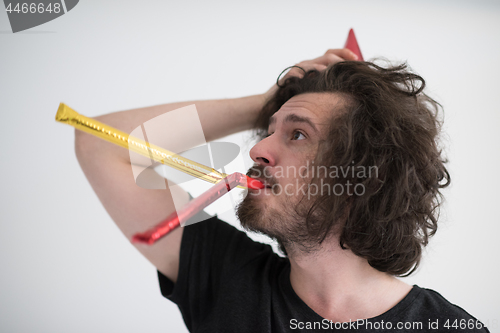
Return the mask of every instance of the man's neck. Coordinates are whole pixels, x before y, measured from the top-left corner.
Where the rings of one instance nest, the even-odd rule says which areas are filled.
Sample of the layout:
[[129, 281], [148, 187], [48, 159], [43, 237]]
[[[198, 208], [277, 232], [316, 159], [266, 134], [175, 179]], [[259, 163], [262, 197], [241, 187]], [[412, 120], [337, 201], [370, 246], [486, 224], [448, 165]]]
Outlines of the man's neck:
[[312, 309], [322, 317], [335, 322], [345, 322], [352, 320], [372, 318], [381, 314], [392, 308], [408, 294], [412, 287], [390, 275], [381, 272], [370, 266], [366, 260], [355, 255], [349, 250], [342, 250], [336, 241], [325, 242], [319, 251], [312, 253], [303, 253], [292, 249], [288, 250], [291, 265], [290, 282], [297, 295]]

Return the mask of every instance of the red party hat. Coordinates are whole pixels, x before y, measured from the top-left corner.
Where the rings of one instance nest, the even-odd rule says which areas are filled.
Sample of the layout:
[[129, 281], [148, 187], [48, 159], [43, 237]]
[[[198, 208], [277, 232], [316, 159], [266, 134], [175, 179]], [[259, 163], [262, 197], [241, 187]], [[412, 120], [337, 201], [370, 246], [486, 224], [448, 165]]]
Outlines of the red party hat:
[[350, 50], [355, 53], [358, 57], [358, 60], [363, 61], [364, 61], [362, 56], [361, 51], [357, 42], [353, 29], [350, 29], [344, 48], [346, 48]]

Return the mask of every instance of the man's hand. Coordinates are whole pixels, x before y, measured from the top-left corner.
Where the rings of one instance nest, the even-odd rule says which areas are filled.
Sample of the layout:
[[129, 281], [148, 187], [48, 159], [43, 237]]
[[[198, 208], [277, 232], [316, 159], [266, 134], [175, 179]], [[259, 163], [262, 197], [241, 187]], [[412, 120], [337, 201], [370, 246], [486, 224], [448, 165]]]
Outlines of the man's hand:
[[[345, 49], [330, 49], [325, 52], [325, 54], [315, 59], [302, 61], [296, 64], [297, 67], [292, 67], [284, 76], [280, 78], [279, 83], [280, 85], [283, 84], [286, 79], [292, 77], [297, 77], [301, 78], [304, 76], [304, 72], [300, 68], [304, 69], [306, 72], [310, 70], [314, 70], [323, 71], [329, 66], [342, 61], [354, 61], [358, 60], [358, 56], [348, 49], [344, 48]], [[278, 87], [275, 83], [264, 95], [266, 101], [272, 98], [272, 96], [277, 92]]]

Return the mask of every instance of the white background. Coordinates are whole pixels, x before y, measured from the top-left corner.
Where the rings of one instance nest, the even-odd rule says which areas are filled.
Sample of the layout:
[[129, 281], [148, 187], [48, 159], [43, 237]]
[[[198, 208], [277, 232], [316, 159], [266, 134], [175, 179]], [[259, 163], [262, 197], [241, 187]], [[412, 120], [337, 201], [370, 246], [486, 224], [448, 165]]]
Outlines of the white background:
[[[203, 1], [112, 1], [82, 0], [72, 11], [55, 20], [21, 33], [12, 34], [5, 11], [0, 9], [0, 161], [1, 179], [0, 224], [0, 332], [186, 332], [185, 327], [177, 307], [160, 295], [155, 269], [132, 247], [107, 215], [79, 168], [73, 149], [74, 130], [53, 120], [59, 103], [63, 101], [84, 115], [94, 116], [109, 112], [175, 101], [235, 97], [264, 92], [275, 80], [282, 69], [299, 61], [319, 56], [329, 48], [343, 47], [349, 28], [354, 27], [365, 58], [383, 56], [395, 61], [406, 61], [427, 80], [430, 94], [443, 104], [445, 111], [445, 143], [453, 185], [444, 192], [447, 200], [443, 210], [438, 233], [427, 249], [421, 268], [406, 282], [434, 289], [489, 325], [492, 332], [500, 332], [499, 295], [499, 208], [500, 126], [499, 60], [500, 4], [496, 1], [393, 2], [351, 1], [227, 1], [210, 3]], [[233, 136], [229, 139], [249, 149], [248, 136]]]

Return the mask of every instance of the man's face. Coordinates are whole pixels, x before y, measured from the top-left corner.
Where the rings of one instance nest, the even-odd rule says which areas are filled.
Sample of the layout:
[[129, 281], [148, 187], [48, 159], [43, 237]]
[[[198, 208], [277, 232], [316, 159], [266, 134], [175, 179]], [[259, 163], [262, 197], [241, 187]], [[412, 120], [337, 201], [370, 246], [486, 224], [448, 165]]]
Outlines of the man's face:
[[261, 232], [277, 239], [284, 244], [295, 243], [306, 245], [308, 241], [307, 231], [305, 227], [305, 214], [310, 206], [307, 184], [310, 179], [305, 175], [306, 167], [311, 167], [317, 152], [320, 141], [325, 139], [330, 120], [342, 106], [340, 95], [328, 93], [308, 93], [295, 96], [288, 101], [271, 117], [268, 130], [268, 136], [255, 145], [250, 151], [250, 155], [255, 164], [248, 172], [249, 176], [264, 181], [269, 187], [262, 190], [250, 190], [246, 197], [238, 208], [237, 214], [243, 227], [255, 231]]

